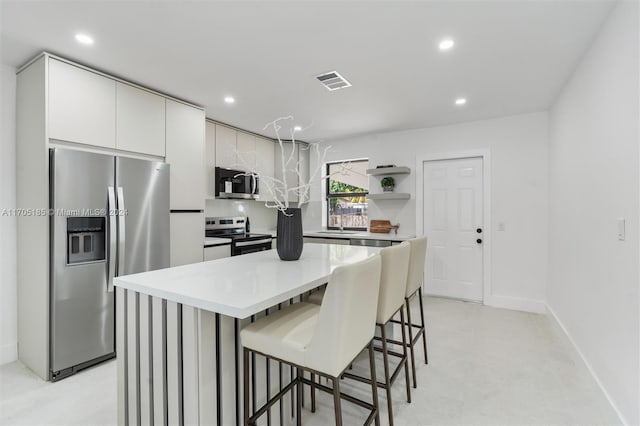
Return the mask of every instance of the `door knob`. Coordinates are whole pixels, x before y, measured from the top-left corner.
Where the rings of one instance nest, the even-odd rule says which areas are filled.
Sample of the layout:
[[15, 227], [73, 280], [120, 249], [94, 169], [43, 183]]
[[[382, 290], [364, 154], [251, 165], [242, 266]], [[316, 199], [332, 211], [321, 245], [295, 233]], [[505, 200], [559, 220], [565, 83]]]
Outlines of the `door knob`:
[[477, 244], [481, 244], [482, 243], [482, 239], [479, 238], [476, 240]]
[[477, 228], [476, 231], [478, 234], [482, 233], [482, 229], [481, 228]]

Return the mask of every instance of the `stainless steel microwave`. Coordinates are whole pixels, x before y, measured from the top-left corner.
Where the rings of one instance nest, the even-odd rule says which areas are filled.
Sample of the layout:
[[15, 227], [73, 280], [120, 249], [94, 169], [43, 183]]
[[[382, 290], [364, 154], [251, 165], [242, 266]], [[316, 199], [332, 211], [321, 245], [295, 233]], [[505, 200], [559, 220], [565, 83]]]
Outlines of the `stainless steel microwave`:
[[258, 176], [253, 173], [217, 167], [215, 169], [215, 196], [218, 198], [243, 199], [258, 199], [259, 193]]

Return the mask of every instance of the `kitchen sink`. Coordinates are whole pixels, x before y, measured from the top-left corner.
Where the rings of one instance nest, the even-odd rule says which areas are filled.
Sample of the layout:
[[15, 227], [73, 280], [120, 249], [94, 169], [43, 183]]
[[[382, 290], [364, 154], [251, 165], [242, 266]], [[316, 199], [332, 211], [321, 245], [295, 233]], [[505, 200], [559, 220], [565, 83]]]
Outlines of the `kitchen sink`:
[[345, 235], [356, 234], [359, 232], [353, 231], [341, 231], [337, 230], [335, 231], [332, 230], [328, 231], [317, 231], [317, 233], [329, 234], [340, 235]]

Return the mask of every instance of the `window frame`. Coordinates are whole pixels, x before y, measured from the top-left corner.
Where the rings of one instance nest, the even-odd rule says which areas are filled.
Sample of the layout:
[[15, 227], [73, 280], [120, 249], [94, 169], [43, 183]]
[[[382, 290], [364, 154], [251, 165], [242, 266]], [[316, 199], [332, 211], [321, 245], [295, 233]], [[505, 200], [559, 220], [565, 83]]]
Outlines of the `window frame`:
[[[364, 196], [367, 200], [367, 207], [368, 205], [368, 197], [369, 191], [364, 192], [342, 193], [330, 193], [330, 183], [331, 179], [330, 174], [330, 166], [343, 163], [345, 161], [335, 161], [326, 163], [326, 176], [328, 176], [325, 180], [325, 192], [326, 214], [325, 218], [328, 230], [340, 230], [340, 227], [334, 226], [329, 226], [330, 206], [330, 199], [335, 198], [360, 197]], [[343, 227], [342, 230], [357, 231], [367, 231], [368, 227]], [[351, 160], [350, 163], [367, 162], [370, 160], [366, 159]]]

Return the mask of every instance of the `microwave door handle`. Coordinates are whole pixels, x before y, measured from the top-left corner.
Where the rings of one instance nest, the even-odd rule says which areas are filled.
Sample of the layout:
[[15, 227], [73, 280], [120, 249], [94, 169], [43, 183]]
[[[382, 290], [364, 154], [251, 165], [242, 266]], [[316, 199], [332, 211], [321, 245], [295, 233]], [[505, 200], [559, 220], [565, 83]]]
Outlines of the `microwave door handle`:
[[109, 252], [108, 267], [107, 288], [107, 292], [113, 292], [114, 289], [113, 282], [115, 274], [116, 260], [116, 244], [117, 234], [116, 229], [115, 206], [116, 206], [115, 199], [115, 194], [114, 187], [108, 186], [108, 203], [107, 210], [109, 225]]
[[124, 202], [124, 196], [122, 187], [118, 187], [117, 191], [118, 203], [118, 239], [119, 243], [118, 250], [118, 276], [124, 275], [125, 255], [125, 234], [126, 236], [125, 228], [126, 210]]

